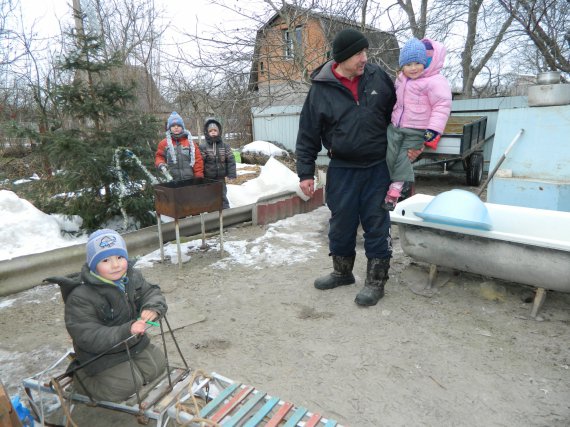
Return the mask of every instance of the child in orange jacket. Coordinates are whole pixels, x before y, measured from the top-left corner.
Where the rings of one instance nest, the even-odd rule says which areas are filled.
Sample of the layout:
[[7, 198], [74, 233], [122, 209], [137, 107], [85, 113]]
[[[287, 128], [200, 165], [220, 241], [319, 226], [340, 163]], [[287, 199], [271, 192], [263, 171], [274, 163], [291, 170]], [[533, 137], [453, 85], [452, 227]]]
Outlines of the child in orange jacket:
[[185, 129], [184, 123], [180, 115], [176, 112], [172, 112], [168, 119], [167, 124], [166, 138], [159, 142], [155, 156], [155, 165], [168, 179], [177, 181], [204, 177], [204, 168], [203, 161], [198, 144], [192, 141], [192, 137], [189, 131]]

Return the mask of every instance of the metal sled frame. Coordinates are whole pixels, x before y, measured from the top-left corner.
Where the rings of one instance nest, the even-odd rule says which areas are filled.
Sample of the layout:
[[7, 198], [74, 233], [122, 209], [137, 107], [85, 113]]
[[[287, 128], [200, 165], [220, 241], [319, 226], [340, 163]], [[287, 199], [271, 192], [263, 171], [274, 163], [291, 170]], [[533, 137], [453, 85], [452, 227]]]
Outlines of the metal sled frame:
[[[68, 401], [72, 409], [75, 403], [79, 403], [126, 412], [137, 416], [139, 423], [147, 424], [150, 419], [160, 421], [166, 411], [155, 411], [156, 405], [169, 397], [174, 393], [188, 387], [191, 379], [189, 375], [191, 371], [179, 347], [166, 315], [160, 322], [160, 330], [166, 362], [166, 372], [152, 383], [143, 387], [135, 393], [134, 397], [122, 403], [95, 400], [90, 396], [76, 393], [71, 390], [73, 372], [84, 367], [95, 360], [119, 346], [124, 345], [129, 356], [129, 362], [134, 376], [134, 369], [128, 343], [132, 336], [83, 364], [70, 370], [67, 367], [74, 358], [74, 353], [70, 350], [51, 366], [39, 373], [23, 381], [24, 388], [29, 400], [31, 408], [37, 420], [48, 426], [53, 424], [46, 422], [41, 394], [45, 393], [58, 396]], [[164, 320], [184, 367], [174, 367], [170, 366], [163, 325]], [[206, 387], [209, 381], [202, 381], [201, 387], [196, 387], [196, 392], [201, 388]], [[53, 372], [61, 372], [63, 369], [64, 373], [54, 376], [49, 373]], [[34, 393], [38, 394], [39, 402]]]

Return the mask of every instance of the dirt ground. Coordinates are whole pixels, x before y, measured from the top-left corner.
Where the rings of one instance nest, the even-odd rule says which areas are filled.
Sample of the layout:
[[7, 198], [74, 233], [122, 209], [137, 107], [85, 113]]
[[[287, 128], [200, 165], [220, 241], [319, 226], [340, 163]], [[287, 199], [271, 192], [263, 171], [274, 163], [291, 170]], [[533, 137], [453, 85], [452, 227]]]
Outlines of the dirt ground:
[[[177, 265], [157, 265], [143, 270], [147, 279], [160, 285], [167, 298], [180, 346], [192, 367], [218, 373], [353, 427], [405, 426], [570, 426], [570, 294], [549, 292], [538, 319], [530, 319], [529, 287], [456, 271], [441, 271], [436, 295], [428, 298], [411, 292], [427, 280], [427, 265], [412, 261], [400, 249], [397, 227], [393, 227], [394, 256], [384, 299], [376, 307], [360, 308], [352, 301], [364, 281], [366, 262], [359, 236], [355, 269], [357, 284], [323, 292], [312, 288], [313, 279], [331, 271], [326, 235], [328, 212], [324, 207], [315, 212], [310, 227], [290, 231], [314, 240], [312, 251], [301, 261], [216, 268], [220, 253], [214, 249], [197, 253], [179, 270]], [[70, 345], [63, 322], [63, 306], [56, 286], [44, 286], [0, 300], [0, 377], [11, 395], [21, 391], [20, 379], [45, 367]], [[73, 419], [81, 426], [137, 426], [133, 416], [78, 406]], [[451, 188], [464, 188], [463, 179], [418, 177], [417, 191], [433, 195]], [[269, 228], [244, 226], [225, 230], [225, 242], [246, 241], [253, 245]], [[273, 246], [288, 245], [287, 239], [276, 237]]]

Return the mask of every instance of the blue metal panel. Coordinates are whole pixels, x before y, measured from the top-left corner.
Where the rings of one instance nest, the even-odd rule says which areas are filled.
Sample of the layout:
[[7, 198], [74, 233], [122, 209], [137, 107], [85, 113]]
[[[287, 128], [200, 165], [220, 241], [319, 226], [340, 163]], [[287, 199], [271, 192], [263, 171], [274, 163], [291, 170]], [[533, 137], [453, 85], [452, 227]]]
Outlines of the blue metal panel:
[[565, 106], [533, 107], [501, 110], [491, 159], [491, 169], [495, 166], [519, 130], [523, 127], [524, 133], [511, 150], [500, 168], [512, 171], [512, 178], [493, 178], [489, 186], [487, 202], [546, 209], [569, 211], [568, 188], [570, 184], [570, 126], [570, 105]]
[[494, 177], [488, 191], [487, 201], [494, 203], [508, 205], [570, 212], [570, 182], [566, 184], [552, 181], [543, 181], [528, 179]]
[[513, 177], [529, 177], [544, 180], [566, 181], [570, 179], [570, 106], [555, 106], [551, 107], [533, 107], [522, 109], [515, 109], [501, 110], [491, 160], [492, 168], [506, 149], [518, 131], [524, 127], [524, 133], [516, 144], [503, 164], [500, 169], [513, 170]]

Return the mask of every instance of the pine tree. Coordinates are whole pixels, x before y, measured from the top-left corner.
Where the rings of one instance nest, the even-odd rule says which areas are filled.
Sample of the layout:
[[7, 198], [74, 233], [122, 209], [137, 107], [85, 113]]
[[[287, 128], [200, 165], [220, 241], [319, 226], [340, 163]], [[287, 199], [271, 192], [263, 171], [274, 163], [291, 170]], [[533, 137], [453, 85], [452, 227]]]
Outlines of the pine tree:
[[[68, 35], [70, 48], [59, 61], [58, 68], [66, 83], [55, 85], [52, 99], [60, 122], [42, 135], [42, 147], [55, 173], [48, 182], [45, 191], [49, 194], [60, 193], [57, 198], [44, 198], [42, 209], [72, 215], [79, 215], [84, 219], [83, 227], [89, 231], [97, 228], [113, 217], [122, 213], [135, 218], [140, 227], [154, 223], [152, 189], [150, 179], [134, 160], [139, 159], [151, 171], [153, 155], [150, 143], [156, 141], [160, 124], [154, 117], [137, 112], [133, 81], [125, 84], [118, 77], [124, 69], [124, 59], [119, 52], [109, 56], [105, 51], [104, 41], [100, 36], [85, 34], [81, 31], [76, 31]], [[121, 169], [117, 170], [114, 157], [116, 153], [120, 156]]]

